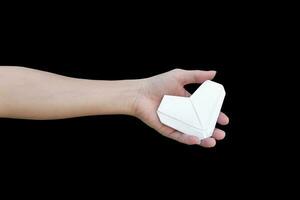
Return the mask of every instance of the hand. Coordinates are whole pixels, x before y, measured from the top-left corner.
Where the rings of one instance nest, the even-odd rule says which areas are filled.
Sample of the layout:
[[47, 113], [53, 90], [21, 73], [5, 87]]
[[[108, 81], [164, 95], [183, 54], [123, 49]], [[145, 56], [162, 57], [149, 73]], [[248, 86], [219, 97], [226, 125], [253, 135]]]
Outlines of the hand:
[[[163, 135], [167, 137], [175, 140], [182, 143], [191, 145], [194, 144], [198, 144], [203, 147], [211, 147], [215, 146], [217, 140], [222, 140], [225, 136], [225, 132], [221, 130], [216, 128], [211, 138], [207, 138], [200, 141], [197, 137], [184, 134], [173, 129], [165, 125], [160, 122], [156, 112], [159, 105], [162, 99], [165, 94], [171, 95], [182, 96], [190, 96], [191, 94], [184, 89], [184, 85], [192, 83], [201, 83], [207, 80], [213, 79], [216, 73], [215, 71], [205, 71], [195, 70], [189, 71], [180, 69], [176, 69], [171, 71], [155, 76], [146, 79], [142, 79], [138, 90], [138, 94], [135, 99], [134, 106], [134, 115], [140, 119], [145, 123]], [[229, 123], [229, 118], [225, 114], [221, 112], [218, 119], [218, 124], [225, 125]]]

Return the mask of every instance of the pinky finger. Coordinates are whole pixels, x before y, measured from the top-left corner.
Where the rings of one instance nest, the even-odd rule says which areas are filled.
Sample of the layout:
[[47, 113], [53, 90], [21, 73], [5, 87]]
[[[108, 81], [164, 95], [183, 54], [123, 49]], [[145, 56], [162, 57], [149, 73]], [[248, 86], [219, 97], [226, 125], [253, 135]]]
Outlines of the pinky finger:
[[181, 143], [183, 143], [189, 145], [200, 144], [200, 140], [197, 138], [199, 137], [187, 135], [177, 131], [173, 131], [173, 132], [167, 134], [161, 133], [165, 136], [172, 139], [177, 141]]

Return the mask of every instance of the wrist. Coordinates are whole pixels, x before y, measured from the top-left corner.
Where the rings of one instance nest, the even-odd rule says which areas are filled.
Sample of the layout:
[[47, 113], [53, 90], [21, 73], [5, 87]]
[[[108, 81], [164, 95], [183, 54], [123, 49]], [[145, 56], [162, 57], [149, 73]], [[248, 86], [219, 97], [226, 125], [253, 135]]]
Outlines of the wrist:
[[119, 86], [120, 90], [118, 91], [119, 95], [118, 99], [116, 100], [120, 103], [119, 105], [119, 109], [118, 113], [127, 115], [134, 116], [136, 115], [136, 107], [137, 103], [139, 100], [141, 95], [141, 91], [143, 87], [144, 83], [144, 79], [137, 79], [133, 80], [126, 80], [118, 81]]
[[136, 79], [134, 80], [126, 80], [127, 90], [124, 95], [126, 96], [124, 98], [127, 100], [125, 101], [124, 102], [124, 107], [126, 108], [126, 112], [125, 114], [136, 117], [137, 113], [137, 108], [141, 98], [142, 98], [142, 91], [144, 87], [145, 83], [144, 79]]
[[[80, 95], [79, 99], [77, 103], [75, 103], [77, 108], [80, 116], [93, 115], [105, 115], [118, 114], [136, 116], [136, 103], [140, 98], [142, 93], [140, 89], [144, 87], [144, 79], [138, 79], [134, 80], [129, 80], [107, 81], [103, 81], [85, 80], [75, 81], [77, 87], [73, 86]], [[74, 100], [71, 101], [74, 102]]]

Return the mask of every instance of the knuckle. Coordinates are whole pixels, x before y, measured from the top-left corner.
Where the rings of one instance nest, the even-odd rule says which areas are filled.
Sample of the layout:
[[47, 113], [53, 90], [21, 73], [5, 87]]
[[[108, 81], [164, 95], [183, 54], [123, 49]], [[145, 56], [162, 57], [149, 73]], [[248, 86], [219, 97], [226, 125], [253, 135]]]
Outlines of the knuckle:
[[185, 70], [178, 68], [174, 68], [176, 69], [171, 70], [176, 73], [180, 73], [184, 71]]

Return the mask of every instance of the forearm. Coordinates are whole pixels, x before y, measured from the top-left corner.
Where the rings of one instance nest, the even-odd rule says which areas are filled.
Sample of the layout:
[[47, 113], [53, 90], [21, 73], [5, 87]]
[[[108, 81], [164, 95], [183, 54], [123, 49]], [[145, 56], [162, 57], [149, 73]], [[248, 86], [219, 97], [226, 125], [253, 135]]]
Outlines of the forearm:
[[32, 119], [57, 119], [81, 116], [111, 114], [132, 114], [132, 107], [139, 83], [139, 80], [105, 81], [89, 80], [72, 78], [45, 72], [21, 67], [0, 67], [0, 117]]

